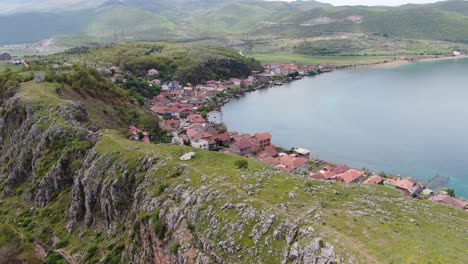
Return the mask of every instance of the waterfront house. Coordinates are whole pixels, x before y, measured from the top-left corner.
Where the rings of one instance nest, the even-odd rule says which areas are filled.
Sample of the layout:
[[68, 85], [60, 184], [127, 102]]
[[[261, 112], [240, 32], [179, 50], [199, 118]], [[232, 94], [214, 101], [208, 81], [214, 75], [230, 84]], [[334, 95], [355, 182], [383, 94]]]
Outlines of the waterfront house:
[[382, 184], [384, 180], [384, 178], [381, 178], [383, 177], [376, 175], [374, 175], [370, 177], [363, 182], [363, 184]]
[[441, 195], [434, 196], [429, 198], [430, 201], [446, 205], [461, 209], [468, 211], [468, 202], [458, 199], [457, 199], [445, 194], [439, 194]]
[[276, 166], [283, 171], [288, 172], [293, 172], [297, 173], [308, 170], [308, 163], [307, 165], [308, 160], [304, 158], [296, 157], [289, 155], [285, 155], [278, 158], [279, 162], [280, 163]]
[[266, 147], [271, 145], [271, 141], [272, 137], [270, 133], [266, 132], [267, 133], [257, 133], [251, 138], [251, 142], [255, 150], [261, 150], [265, 148]]
[[350, 169], [345, 172], [341, 174], [339, 174], [335, 176], [336, 181], [346, 183], [357, 183], [363, 180], [364, 178], [364, 172], [359, 170], [351, 169]]
[[329, 180], [334, 179], [334, 178], [336, 175], [337, 174], [331, 171], [321, 171], [317, 173], [311, 175], [311, 179], [312, 178], [316, 180]]
[[390, 188], [393, 188], [398, 190], [404, 194], [408, 196], [415, 197], [422, 189], [422, 187], [418, 184], [409, 179], [387, 179], [384, 181], [384, 185]]
[[250, 154], [251, 153], [252, 143], [246, 140], [240, 140], [242, 141], [238, 141], [231, 144], [229, 149], [232, 153], [243, 156], [246, 155]]
[[257, 157], [259, 160], [263, 160], [269, 158], [275, 158], [279, 156], [279, 154], [274, 145], [272, 145], [265, 147], [257, 156]]
[[351, 168], [347, 167], [349, 166], [343, 165], [341, 166], [340, 166], [332, 170], [332, 172], [334, 172], [336, 174], [341, 174], [349, 170]]
[[242, 81], [241, 79], [235, 78], [230, 78], [229, 80], [232, 84], [232, 85], [236, 86], [240, 86]]
[[305, 159], [310, 159], [310, 151], [306, 149], [301, 148], [297, 148], [293, 150], [296, 156], [298, 157], [307, 158]]
[[207, 118], [209, 123], [216, 124], [221, 124], [223, 121], [223, 113], [215, 110], [216, 111], [212, 111], [207, 114]]
[[238, 135], [234, 136], [234, 141], [237, 141], [235, 142], [239, 141], [246, 140], [250, 141], [251, 137], [251, 135], [249, 134], [240, 134], [242, 135]]

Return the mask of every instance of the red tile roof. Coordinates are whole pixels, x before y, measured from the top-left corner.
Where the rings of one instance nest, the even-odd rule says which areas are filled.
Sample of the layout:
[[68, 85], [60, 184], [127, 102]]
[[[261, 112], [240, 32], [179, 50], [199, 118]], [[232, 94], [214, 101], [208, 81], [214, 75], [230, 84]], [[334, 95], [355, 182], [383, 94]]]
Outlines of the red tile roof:
[[308, 160], [304, 158], [296, 157], [288, 155], [286, 155], [279, 158], [280, 164], [284, 167], [281, 167], [282, 170], [290, 172], [291, 171], [293, 171], [302, 166], [308, 162]]
[[341, 174], [345, 172], [351, 168], [347, 167], [349, 166], [344, 165], [340, 166], [332, 170], [333, 172], [337, 174]]
[[447, 205], [458, 208], [467, 210], [468, 208], [468, 202], [458, 199], [452, 197], [448, 195], [439, 195], [435, 196], [428, 199], [434, 202]]
[[312, 178], [316, 180], [325, 180], [326, 178], [326, 176], [320, 172], [317, 173], [313, 174], [312, 173], [311, 178]]
[[398, 188], [407, 190], [411, 192], [411, 190], [414, 185], [415, 184], [411, 181], [407, 179], [387, 179], [383, 182], [386, 184], [394, 186]]
[[364, 175], [364, 172], [362, 171], [357, 170], [353, 169], [351, 169], [341, 174], [336, 175], [335, 177], [337, 180], [338, 181], [348, 183], [352, 183], [354, 182]]
[[384, 180], [385, 179], [377, 175], [373, 175], [375, 176], [372, 176], [363, 182], [363, 184], [379, 184], [383, 182]]
[[257, 133], [252, 137], [259, 141], [267, 140], [272, 138], [272, 135], [270, 133], [266, 132], [267, 133]]
[[241, 150], [247, 149], [252, 147], [252, 145], [249, 141], [243, 140], [242, 141], [238, 141], [233, 143], [235, 145]]

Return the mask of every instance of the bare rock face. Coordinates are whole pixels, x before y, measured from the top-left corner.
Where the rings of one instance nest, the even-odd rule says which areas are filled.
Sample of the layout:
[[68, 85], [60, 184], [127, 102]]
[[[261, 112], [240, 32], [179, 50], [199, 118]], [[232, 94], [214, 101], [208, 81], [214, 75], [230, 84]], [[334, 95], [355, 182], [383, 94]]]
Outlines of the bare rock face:
[[[26, 183], [34, 186], [23, 196], [34, 206], [43, 207], [56, 201], [57, 194], [64, 193], [70, 195], [66, 228], [69, 233], [81, 234], [88, 230], [110, 234], [119, 234], [125, 243], [121, 258], [123, 263], [262, 263], [267, 258], [286, 263], [334, 263], [339, 258], [341, 263], [347, 263], [336, 255], [333, 246], [320, 239], [313, 228], [305, 226], [303, 218], [285, 218], [274, 208], [257, 208], [243, 198], [232, 194], [225, 188], [220, 188], [227, 175], [203, 175], [198, 182], [191, 182], [186, 167], [178, 167], [156, 154], [141, 157], [131, 166], [123, 160], [121, 153], [99, 153], [94, 146], [99, 139], [99, 131], [89, 131], [83, 123], [88, 117], [86, 110], [82, 105], [72, 103], [49, 110], [60, 117], [60, 122], [35, 113], [38, 106], [24, 105], [14, 96], [4, 104], [5, 113], [0, 118], [0, 165], [4, 170], [0, 171], [0, 183], [5, 183], [4, 195], [13, 195], [16, 187]], [[260, 191], [264, 180], [271, 177], [272, 171], [245, 173], [244, 179], [257, 179], [257, 183], [249, 187], [253, 193]], [[181, 179], [177, 184], [169, 185], [164, 182], [169, 177], [177, 177]], [[284, 203], [280, 209], [288, 208]]]

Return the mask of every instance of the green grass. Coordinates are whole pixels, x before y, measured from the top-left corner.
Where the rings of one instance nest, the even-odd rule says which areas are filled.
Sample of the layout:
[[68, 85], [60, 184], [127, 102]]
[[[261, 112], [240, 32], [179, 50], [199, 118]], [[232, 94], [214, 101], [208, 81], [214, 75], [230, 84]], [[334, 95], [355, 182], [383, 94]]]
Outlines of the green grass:
[[0, 72], [2, 72], [7, 69], [11, 69], [13, 71], [17, 72], [22, 71], [20, 70], [24, 67], [22, 66], [17, 66], [13, 65], [8, 62], [0, 62]]
[[280, 53], [262, 54], [258, 53], [256, 54], [249, 54], [246, 56], [252, 57], [260, 61], [264, 64], [268, 64], [273, 62], [286, 63], [293, 63], [301, 65], [333, 64], [339, 66], [354, 65], [365, 64], [382, 63], [391, 60], [391, 56], [311, 56], [298, 54], [286, 53]]
[[[97, 150], [102, 154], [119, 152], [125, 162], [133, 163], [141, 157], [156, 155], [165, 159], [164, 163], [174, 167], [182, 166], [186, 168], [191, 181], [191, 185], [195, 187], [200, 186], [201, 176], [206, 178], [204, 185], [214, 185], [227, 194], [230, 203], [239, 203], [244, 202], [259, 210], [267, 210], [291, 221], [300, 215], [312, 219], [319, 213], [321, 218], [314, 226], [319, 230], [328, 234], [331, 243], [335, 237], [339, 241], [335, 247], [342, 254], [351, 253], [364, 263], [425, 263], [425, 259], [431, 259], [435, 263], [445, 263], [451, 260], [461, 263], [467, 260], [462, 243], [465, 239], [464, 231], [468, 226], [468, 217], [463, 211], [401, 196], [398, 192], [379, 186], [347, 186], [336, 183], [326, 184], [315, 182], [276, 172], [269, 172], [268, 166], [249, 160], [250, 170], [237, 170], [235, 163], [238, 157], [205, 151], [196, 150], [197, 155], [193, 160], [185, 162], [177, 162], [178, 157], [193, 149], [174, 146], [169, 147], [141, 144], [124, 139], [116, 132], [106, 130]], [[231, 210], [220, 211], [223, 201], [216, 204], [216, 211], [223, 225], [237, 221], [239, 216]], [[251, 223], [243, 235], [235, 238], [242, 245], [253, 246], [252, 241], [248, 236], [255, 223]], [[262, 177], [260, 191], [249, 195], [244, 187], [250, 184], [254, 185]], [[209, 229], [209, 223], [202, 219], [196, 224], [197, 230]], [[170, 187], [182, 181], [165, 176]], [[291, 200], [288, 195], [291, 191], [298, 195], [297, 199]], [[305, 191], [306, 183], [316, 191], [309, 193]], [[278, 204], [288, 204], [288, 210], [279, 209]], [[265, 259], [271, 261], [280, 256], [274, 255], [270, 257], [264, 255]], [[314, 207], [323, 209], [307, 214]], [[259, 176], [258, 171], [265, 171], [267, 176]], [[170, 175], [167, 171], [154, 176]], [[333, 194], [336, 189], [341, 195]], [[361, 217], [358, 212], [362, 212], [366, 215]], [[136, 146], [137, 150], [130, 150]]]

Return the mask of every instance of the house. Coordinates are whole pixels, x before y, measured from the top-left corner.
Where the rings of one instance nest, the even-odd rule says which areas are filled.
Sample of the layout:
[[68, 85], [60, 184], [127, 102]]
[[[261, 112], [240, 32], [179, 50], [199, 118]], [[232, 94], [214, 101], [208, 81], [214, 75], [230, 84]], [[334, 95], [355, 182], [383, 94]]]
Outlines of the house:
[[8, 61], [12, 60], [12, 56], [8, 53], [1, 53], [0, 56], [0, 61]]
[[278, 157], [279, 154], [274, 145], [270, 145], [270, 146], [265, 147], [263, 151], [260, 152], [257, 156], [258, 159], [263, 160], [267, 159], [268, 158], [274, 158]]
[[240, 134], [242, 135], [238, 135], [234, 136], [234, 140], [235, 142], [245, 140], [251, 141], [250, 140], [252, 136], [249, 134]]
[[334, 172], [330, 171], [322, 171], [317, 173], [316, 173], [312, 175], [311, 176], [312, 179], [319, 180], [328, 180], [332, 179], [337, 175]]
[[271, 139], [272, 137], [270, 133], [266, 132], [267, 133], [256, 133], [251, 139], [252, 144], [254, 149], [259, 150], [261, 150], [265, 148], [266, 147], [271, 145]]
[[202, 149], [208, 150], [209, 148], [209, 142], [207, 140], [201, 139], [198, 139], [191, 141], [191, 145], [193, 148]]
[[468, 202], [458, 199], [457, 199], [445, 194], [441, 194], [439, 195], [429, 198], [430, 201], [446, 205], [461, 209], [468, 211]]
[[387, 179], [384, 181], [384, 185], [390, 188], [396, 189], [400, 191], [404, 194], [408, 196], [414, 197], [420, 192], [422, 188], [419, 184], [415, 183], [409, 179]]
[[180, 124], [180, 120], [175, 120], [171, 119], [171, 120], [166, 121], [166, 125], [170, 127], [171, 128], [173, 129], [171, 130], [177, 130], [175, 129], [179, 128]]
[[160, 73], [159, 72], [159, 71], [155, 69], [150, 69], [149, 71], [148, 69], [147, 75], [150, 76], [154, 76]]
[[223, 121], [223, 113], [215, 110], [216, 111], [212, 111], [207, 114], [207, 118], [209, 123], [216, 124], [221, 124]]
[[362, 181], [364, 178], [364, 172], [359, 170], [351, 169], [350, 169], [345, 172], [341, 174], [336, 175], [335, 177], [336, 181], [346, 183], [356, 183]]
[[231, 138], [229, 133], [227, 131], [226, 133], [218, 134], [219, 135], [214, 135], [213, 140], [219, 145], [223, 145], [227, 146], [231, 142]]
[[149, 136], [149, 132], [145, 132], [141, 133], [143, 134], [142, 142], [146, 144], [149, 144], [150, 142]]
[[206, 122], [204, 118], [199, 114], [190, 114], [187, 118], [189, 122], [193, 124], [194, 123], [204, 123]]
[[294, 149], [294, 152], [297, 157], [301, 157], [303, 158], [310, 159], [310, 151], [302, 148], [296, 148], [298, 149]]
[[186, 119], [189, 115], [193, 114], [193, 113], [192, 109], [188, 108], [181, 108], [179, 111], [179, 118], [181, 118]]
[[384, 180], [384, 178], [381, 178], [383, 177], [376, 175], [374, 175], [370, 177], [363, 182], [363, 184], [382, 184]]
[[246, 140], [241, 140], [243, 141], [238, 141], [231, 144], [229, 150], [230, 148], [230, 151], [238, 155], [242, 155], [241, 156], [250, 154], [251, 153], [252, 143]]
[[308, 160], [304, 158], [296, 157], [289, 155], [285, 155], [278, 158], [280, 163], [276, 166], [280, 169], [286, 172], [299, 172], [306, 171], [308, 168]]
[[198, 109], [202, 109], [206, 103], [205, 102], [204, 100], [198, 99], [192, 99], [191, 101], [190, 99], [190, 104], [194, 107]]
[[332, 172], [334, 172], [336, 174], [341, 174], [345, 172], [351, 168], [347, 167], [349, 166], [343, 165], [341, 166], [340, 166], [332, 170]]
[[242, 81], [241, 79], [235, 78], [230, 78], [229, 81], [235, 86], [240, 86]]
[[139, 133], [142, 131], [136, 127], [132, 125], [133, 126], [129, 126], [127, 134], [127, 138], [131, 139], [129, 140], [139, 141]]
[[434, 194], [435, 193], [431, 190], [429, 189], [425, 189], [421, 191], [421, 194], [425, 196], [429, 196]]
[[171, 81], [166, 83], [162, 86], [162, 89], [165, 91], [173, 91], [178, 90], [180, 89], [180, 85], [179, 82], [175, 81]]

